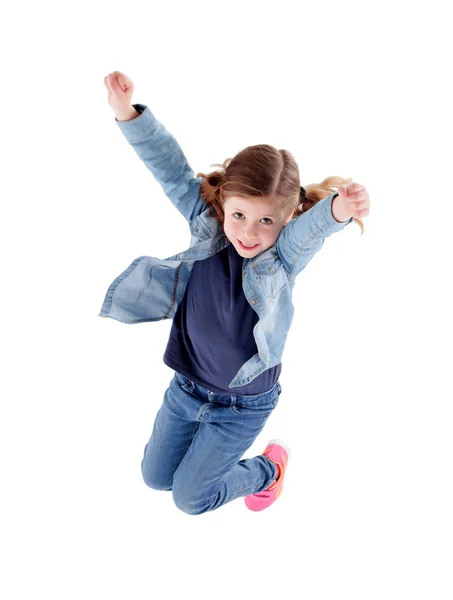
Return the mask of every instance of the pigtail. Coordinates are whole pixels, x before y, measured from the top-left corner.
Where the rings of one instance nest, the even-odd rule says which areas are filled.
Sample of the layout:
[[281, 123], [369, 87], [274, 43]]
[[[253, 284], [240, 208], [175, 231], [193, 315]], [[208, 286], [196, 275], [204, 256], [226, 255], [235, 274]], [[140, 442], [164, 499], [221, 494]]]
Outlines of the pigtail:
[[196, 177], [202, 177], [202, 180], [200, 190], [200, 194], [203, 200], [210, 208], [210, 215], [218, 219], [223, 225], [224, 219], [224, 211], [222, 207], [222, 202], [223, 198], [222, 191], [222, 187], [225, 181], [225, 171], [227, 165], [231, 159], [227, 159], [223, 164], [215, 164], [210, 166], [219, 167], [219, 169], [208, 174], [202, 173], [197, 173]]

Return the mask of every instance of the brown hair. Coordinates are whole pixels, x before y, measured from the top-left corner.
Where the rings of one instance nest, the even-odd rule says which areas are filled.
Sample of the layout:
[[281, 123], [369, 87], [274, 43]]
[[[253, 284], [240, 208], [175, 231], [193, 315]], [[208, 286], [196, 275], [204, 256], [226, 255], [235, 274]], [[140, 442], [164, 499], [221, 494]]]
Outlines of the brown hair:
[[[228, 158], [221, 164], [213, 164], [220, 168], [208, 174], [197, 173], [196, 177], [202, 177], [200, 193], [202, 198], [207, 205], [211, 207], [210, 214], [224, 225], [224, 203], [227, 198], [233, 196], [242, 197], [249, 200], [254, 197], [265, 198], [270, 198], [278, 204], [288, 216], [294, 209], [294, 219], [314, 206], [317, 202], [335, 192], [337, 186], [352, 182], [351, 178], [347, 179], [337, 176], [329, 176], [319, 183], [315, 183], [304, 186], [306, 193], [305, 199], [301, 196], [299, 172], [298, 166], [292, 154], [287, 150], [278, 150], [274, 147], [266, 144], [247, 146], [233, 158]], [[362, 220], [354, 217], [353, 220], [360, 226], [363, 234], [364, 228]]]

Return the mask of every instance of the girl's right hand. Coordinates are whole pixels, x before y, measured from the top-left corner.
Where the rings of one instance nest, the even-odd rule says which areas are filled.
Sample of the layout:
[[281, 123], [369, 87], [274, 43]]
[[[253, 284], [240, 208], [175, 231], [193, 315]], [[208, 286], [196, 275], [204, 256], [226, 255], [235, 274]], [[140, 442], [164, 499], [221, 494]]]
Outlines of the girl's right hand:
[[116, 116], [118, 117], [130, 112], [132, 104], [131, 100], [134, 89], [134, 85], [131, 79], [123, 73], [115, 70], [104, 78], [104, 83], [108, 91], [108, 102], [114, 111]]

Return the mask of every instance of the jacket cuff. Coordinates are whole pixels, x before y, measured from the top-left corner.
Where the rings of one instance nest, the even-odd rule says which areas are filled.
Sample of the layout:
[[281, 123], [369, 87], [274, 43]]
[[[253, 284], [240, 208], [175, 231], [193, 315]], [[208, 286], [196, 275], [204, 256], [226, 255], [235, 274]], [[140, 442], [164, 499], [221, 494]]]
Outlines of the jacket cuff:
[[131, 105], [140, 113], [137, 117], [128, 121], [118, 121], [115, 116], [116, 123], [121, 130], [128, 141], [133, 142], [147, 135], [157, 126], [158, 122], [156, 118], [148, 107], [142, 104], [135, 104]]

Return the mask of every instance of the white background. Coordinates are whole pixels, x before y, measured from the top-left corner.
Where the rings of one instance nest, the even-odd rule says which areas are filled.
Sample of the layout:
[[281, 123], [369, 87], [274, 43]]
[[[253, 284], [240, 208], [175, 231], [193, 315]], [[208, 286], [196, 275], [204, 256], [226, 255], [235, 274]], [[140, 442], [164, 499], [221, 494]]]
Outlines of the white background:
[[[2, 597], [8, 600], [27, 598], [66, 599], [230, 598], [329, 599], [449, 599], [453, 597], [452, 443], [451, 194], [451, 36], [445, 2], [280, 2], [174, 2], [22, 3], [2, 10], [2, 190], [1, 257], [2, 279], [1, 507]], [[205, 172], [248, 145], [266, 143], [292, 151], [299, 165], [302, 186], [336, 174], [365, 185], [372, 201], [363, 236], [357, 224], [331, 236], [297, 280], [294, 292], [295, 315], [284, 352], [280, 403], [244, 459], [262, 453], [269, 438], [283, 438], [292, 449], [283, 493], [277, 502], [261, 513], [251, 513], [239, 499], [203, 515], [190, 516], [177, 509], [170, 493], [150, 490], [141, 479], [140, 461], [172, 372], [162, 361], [172, 322], [166, 321], [130, 326], [98, 316], [108, 285], [139, 255], [165, 258], [190, 246], [189, 227], [122, 135], [108, 103], [103, 78], [114, 70], [124, 71], [135, 83], [133, 102], [145, 104], [177, 139], [194, 171]]]

